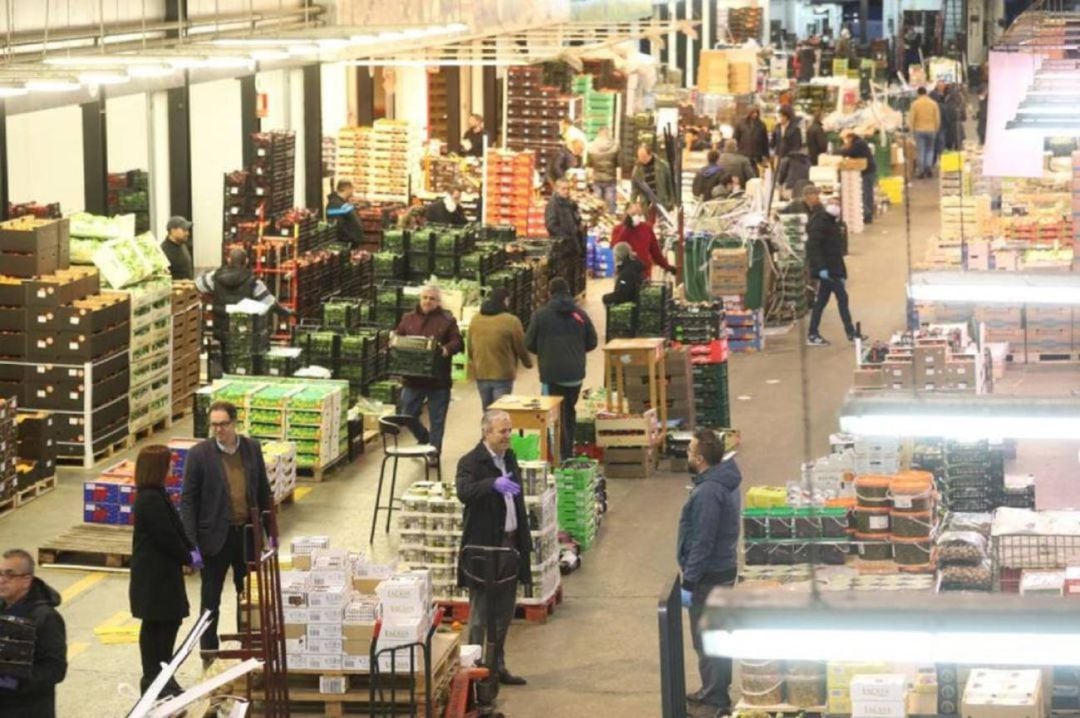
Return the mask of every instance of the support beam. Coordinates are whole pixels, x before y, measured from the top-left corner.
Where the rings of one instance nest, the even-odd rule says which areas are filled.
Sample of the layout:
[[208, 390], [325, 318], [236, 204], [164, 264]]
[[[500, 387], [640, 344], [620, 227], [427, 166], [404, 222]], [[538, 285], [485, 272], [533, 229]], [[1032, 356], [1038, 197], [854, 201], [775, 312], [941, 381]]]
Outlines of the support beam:
[[[501, 85], [497, 79], [496, 67], [483, 67], [483, 105], [484, 129], [488, 139], [489, 146], [494, 146], [497, 129], [502, 127], [501, 107], [502, 109]], [[506, 138], [502, 137], [502, 141], [505, 147]]]
[[442, 69], [446, 84], [447, 97], [446, 101], [447, 113], [447, 142], [450, 147], [457, 147], [463, 134], [462, 129], [461, 77], [462, 71], [460, 67], [447, 67]]
[[[188, 20], [187, 0], [165, 0], [165, 22], [183, 24]], [[177, 29], [174, 29], [166, 31], [166, 37], [173, 39], [179, 39], [179, 33]]]
[[107, 214], [107, 158], [106, 113], [104, 97], [100, 94], [95, 100], [82, 104], [83, 161], [84, 181], [84, 210], [92, 214], [103, 215]]
[[243, 156], [243, 164], [246, 168], [253, 163], [255, 158], [255, 147], [252, 135], [260, 131], [260, 120], [257, 116], [257, 91], [255, 74], [237, 78], [240, 84], [241, 104], [241, 125]]
[[357, 101], [356, 118], [358, 126], [369, 126], [373, 124], [375, 117], [374, 99], [375, 93], [374, 68], [358, 67], [356, 73], [356, 95]]
[[322, 155], [322, 111], [321, 68], [318, 63], [303, 66], [304, 130], [304, 138], [305, 188], [304, 192], [305, 206], [314, 210], [322, 207], [323, 160]]
[[8, 219], [8, 208], [10, 200], [9, 179], [7, 160], [8, 155], [6, 124], [6, 104], [4, 100], [0, 99], [0, 220], [4, 220]]
[[[168, 155], [170, 207], [170, 214], [183, 216], [190, 219], [193, 215], [193, 206], [191, 186], [191, 149], [189, 85], [185, 72], [185, 85], [167, 90], [168, 120]], [[193, 233], [199, 230], [195, 227]]]

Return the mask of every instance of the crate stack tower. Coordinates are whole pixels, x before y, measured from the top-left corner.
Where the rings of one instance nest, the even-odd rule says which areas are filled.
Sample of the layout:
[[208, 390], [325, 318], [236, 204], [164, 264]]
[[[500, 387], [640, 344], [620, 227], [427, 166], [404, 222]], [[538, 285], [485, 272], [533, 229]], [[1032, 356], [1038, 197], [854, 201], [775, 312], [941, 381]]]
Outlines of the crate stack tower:
[[0, 397], [15, 397], [19, 405], [27, 409], [54, 412], [57, 458], [89, 467], [99, 455], [128, 446], [130, 305], [127, 293], [101, 292], [100, 277], [96, 267], [69, 268], [69, 221], [26, 218], [0, 223], [0, 267], [6, 276], [0, 278]]
[[171, 295], [172, 315], [172, 352], [173, 356], [171, 414], [174, 418], [187, 412], [192, 406], [192, 396], [199, 386], [200, 370], [201, 327], [201, 307], [200, 298], [193, 282], [181, 281], [174, 281]]
[[173, 337], [172, 290], [171, 281], [165, 277], [157, 277], [134, 286], [128, 289], [131, 309], [130, 319], [131, 335], [130, 352], [129, 426], [131, 434], [136, 434], [170, 419], [172, 414], [172, 341]]
[[[507, 110], [505, 145], [509, 150], [534, 152], [538, 171], [544, 172], [549, 156], [563, 144], [558, 121], [565, 116], [580, 116], [580, 98], [565, 97], [559, 88], [545, 85], [543, 68], [538, 65], [508, 67]], [[572, 112], [576, 98], [578, 112]]]
[[485, 220], [486, 224], [513, 226], [519, 236], [528, 236], [529, 211], [533, 196], [533, 178], [537, 165], [535, 155], [531, 152], [515, 152], [503, 150], [489, 150], [486, 158], [487, 170], [484, 203]]

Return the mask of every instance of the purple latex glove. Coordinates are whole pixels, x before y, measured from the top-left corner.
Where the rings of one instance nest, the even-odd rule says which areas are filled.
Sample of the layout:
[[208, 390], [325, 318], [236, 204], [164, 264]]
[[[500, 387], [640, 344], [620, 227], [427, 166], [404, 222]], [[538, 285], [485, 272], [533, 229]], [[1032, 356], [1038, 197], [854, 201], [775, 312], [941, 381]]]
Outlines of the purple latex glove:
[[199, 549], [196, 548], [190, 552], [190, 566], [195, 570], [201, 570], [204, 566], [204, 561]]
[[497, 492], [505, 496], [516, 496], [521, 493], [521, 487], [513, 480], [509, 474], [504, 474], [496, 479], [494, 483], [494, 487]]
[[0, 689], [15, 690], [18, 685], [18, 679], [12, 676], [0, 676]]

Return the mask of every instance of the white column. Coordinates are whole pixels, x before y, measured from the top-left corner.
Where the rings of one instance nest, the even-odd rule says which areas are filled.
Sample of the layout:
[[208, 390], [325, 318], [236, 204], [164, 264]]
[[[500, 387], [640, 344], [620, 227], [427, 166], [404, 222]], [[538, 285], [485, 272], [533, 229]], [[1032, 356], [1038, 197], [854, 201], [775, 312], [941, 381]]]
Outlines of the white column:
[[149, 121], [148, 126], [149, 161], [150, 225], [152, 231], [159, 233], [164, 232], [164, 226], [171, 214], [171, 191], [168, 130], [169, 123], [168, 104], [168, 94], [164, 91], [156, 91], [147, 95]]

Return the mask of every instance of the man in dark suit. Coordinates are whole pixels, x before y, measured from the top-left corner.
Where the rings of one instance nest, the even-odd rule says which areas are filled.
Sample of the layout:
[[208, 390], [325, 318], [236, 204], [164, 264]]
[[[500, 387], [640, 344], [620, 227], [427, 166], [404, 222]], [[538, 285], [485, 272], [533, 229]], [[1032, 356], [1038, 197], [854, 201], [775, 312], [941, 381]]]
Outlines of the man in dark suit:
[[[517, 582], [531, 586], [530, 554], [533, 547], [521, 486], [519, 468], [514, 453], [509, 447], [512, 428], [509, 415], [502, 411], [490, 410], [484, 413], [482, 421], [482, 439], [475, 448], [459, 460], [456, 477], [457, 496], [465, 504], [462, 549], [469, 546], [504, 547], [518, 552]], [[506, 685], [524, 685], [526, 680], [511, 673], [505, 666], [504, 651], [506, 636], [514, 613], [517, 584], [509, 583], [505, 589], [490, 592], [465, 578], [463, 558], [459, 562], [459, 585], [470, 589], [469, 642], [475, 645], [484, 645], [487, 609], [491, 604], [496, 614], [495, 661], [499, 683]]]
[[[231, 566], [237, 595], [242, 595], [246, 567], [245, 542], [249, 548], [254, 537], [244, 529], [249, 522], [251, 510], [257, 507], [261, 514], [273, 509], [271, 492], [261, 448], [257, 441], [236, 434], [237, 408], [229, 402], [217, 401], [211, 405], [209, 415], [214, 438], [200, 442], [189, 451], [185, 464], [181, 508], [181, 516], [185, 530], [204, 563], [201, 573], [201, 611], [212, 611], [211, 624], [201, 638], [204, 662], [211, 662], [219, 645], [217, 629], [221, 596], [226, 574]], [[269, 536], [270, 545], [276, 548], [277, 536]]]

